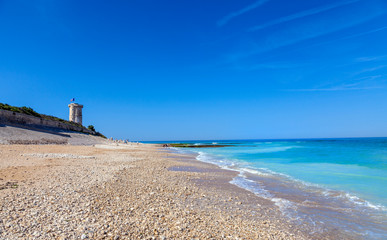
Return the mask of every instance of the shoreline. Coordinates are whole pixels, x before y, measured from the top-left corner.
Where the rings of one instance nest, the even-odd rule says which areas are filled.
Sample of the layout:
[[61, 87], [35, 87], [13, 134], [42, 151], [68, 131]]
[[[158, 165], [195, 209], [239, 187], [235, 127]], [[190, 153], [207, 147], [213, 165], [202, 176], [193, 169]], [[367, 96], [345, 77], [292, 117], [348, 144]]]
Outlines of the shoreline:
[[[241, 167], [236, 164], [224, 163], [225, 158], [220, 156], [220, 152], [212, 156], [206, 152], [206, 157], [203, 157], [203, 152], [192, 151], [192, 154], [197, 154], [196, 160], [206, 163], [212, 164], [226, 171], [234, 171], [239, 173], [229, 183], [251, 193], [261, 201], [266, 200], [273, 206], [282, 213], [279, 218], [286, 216], [285, 221], [302, 232], [306, 235], [308, 239], [335, 239], [339, 238], [344, 239], [384, 239], [386, 228], [382, 223], [385, 222], [385, 210], [366, 201], [339, 190], [332, 190], [316, 185], [309, 184], [282, 174], [275, 175], [272, 172], [267, 176], [246, 166]], [[357, 208], [364, 208], [368, 212], [360, 212]], [[327, 195], [320, 195], [320, 192]]]
[[[217, 239], [230, 238], [255, 239], [259, 238], [270, 239], [307, 239], [311, 237], [304, 229], [289, 222], [272, 203], [230, 183], [237, 172], [226, 170], [212, 164], [202, 162], [191, 156], [168, 152], [157, 145], [144, 144], [136, 145], [115, 145], [80, 146], [60, 145], [0, 145], [0, 184], [5, 187], [0, 192], [1, 209], [0, 236], [5, 239], [47, 238], [70, 239], [88, 238], [97, 239], [171, 239], [182, 238]], [[341, 234], [333, 230], [312, 235], [314, 239], [329, 239], [340, 238]]]
[[343, 232], [339, 227], [322, 224], [321, 226], [312, 224], [309, 222], [305, 222], [305, 219], [293, 218], [295, 217], [283, 212], [281, 205], [269, 198], [263, 197], [251, 190], [233, 182], [242, 174], [241, 170], [221, 166], [214, 163], [196, 158], [201, 155], [195, 152], [189, 153], [185, 152], [179, 153], [179, 149], [173, 149], [173, 152], [177, 152], [176, 154], [186, 155], [190, 156], [190, 160], [182, 160], [188, 162], [188, 166], [195, 165], [199, 165], [200, 167], [189, 168], [191, 167], [182, 168], [181, 171], [192, 172], [190, 171], [205, 172], [216, 172], [215, 176], [216, 180], [206, 180], [200, 179], [199, 183], [201, 188], [202, 187], [212, 192], [220, 192], [220, 195], [225, 195], [225, 192], [232, 192], [238, 201], [242, 199], [244, 209], [241, 209], [242, 204], [236, 209], [243, 215], [244, 213], [247, 217], [249, 211], [258, 212], [260, 213], [249, 216], [256, 220], [263, 216], [270, 221], [279, 223], [282, 227], [288, 231], [301, 233], [301, 235], [307, 239], [364, 239], [355, 233]]

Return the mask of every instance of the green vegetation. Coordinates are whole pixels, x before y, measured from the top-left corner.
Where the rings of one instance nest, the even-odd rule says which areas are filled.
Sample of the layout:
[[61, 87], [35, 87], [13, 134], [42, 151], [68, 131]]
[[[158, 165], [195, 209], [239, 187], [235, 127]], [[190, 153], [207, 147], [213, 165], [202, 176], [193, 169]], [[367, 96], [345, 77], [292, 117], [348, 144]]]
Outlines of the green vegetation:
[[95, 132], [96, 131], [93, 125], [89, 125], [87, 128], [90, 130]]
[[[40, 114], [33, 110], [32, 108], [24, 106], [22, 107], [17, 107], [6, 104], [0, 103], [0, 109], [16, 112], [37, 117], [48, 120], [56, 121], [68, 124], [86, 129], [83, 125], [73, 122], [68, 121], [57, 117], [43, 114]], [[94, 131], [96, 136], [100, 136], [101, 137], [106, 138], [105, 136], [100, 133], [96, 131], [93, 125], [89, 125], [87, 129]]]
[[41, 118], [54, 121], [57, 121], [69, 124], [80, 127], [85, 128], [85, 127], [78, 123], [68, 121], [54, 116], [41, 114]]
[[102, 134], [101, 133], [96, 131], [93, 125], [89, 125], [87, 128], [92, 131], [95, 132], [95, 135], [98, 136], [102, 137], [106, 139], [106, 137]]
[[99, 132], [95, 132], [97, 133], [95, 135], [106, 139], [108, 138]]
[[17, 107], [11, 106], [7, 104], [0, 103], [0, 109], [7, 110], [15, 112], [23, 113], [29, 115], [35, 116], [37, 117], [41, 117], [41, 115], [33, 110], [32, 108], [23, 106], [24, 107]]
[[80, 124], [73, 122], [68, 121], [57, 117], [38, 113], [31, 108], [26, 106], [20, 107], [11, 106], [7, 104], [0, 103], [0, 109], [7, 110], [11, 111], [25, 114], [30, 115], [44, 119], [62, 122], [65, 123], [80, 127], [85, 128], [85, 127]]

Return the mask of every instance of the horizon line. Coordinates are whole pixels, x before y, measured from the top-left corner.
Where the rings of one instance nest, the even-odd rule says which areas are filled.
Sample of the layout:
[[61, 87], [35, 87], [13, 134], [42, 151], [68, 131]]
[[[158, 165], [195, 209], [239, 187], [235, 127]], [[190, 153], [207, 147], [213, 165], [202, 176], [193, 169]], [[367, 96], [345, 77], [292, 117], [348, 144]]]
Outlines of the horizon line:
[[265, 140], [321, 140], [340, 139], [350, 139], [369, 138], [387, 138], [387, 136], [382, 136], [384, 137], [324, 137], [318, 138], [320, 137], [304, 138], [268, 138], [256, 139], [252, 138], [246, 139], [215, 139], [195, 140], [147, 140], [145, 141], [137, 140], [135, 141], [142, 142], [170, 142], [177, 141], [181, 142], [188, 141], [251, 141], [256, 140], [260, 141]]

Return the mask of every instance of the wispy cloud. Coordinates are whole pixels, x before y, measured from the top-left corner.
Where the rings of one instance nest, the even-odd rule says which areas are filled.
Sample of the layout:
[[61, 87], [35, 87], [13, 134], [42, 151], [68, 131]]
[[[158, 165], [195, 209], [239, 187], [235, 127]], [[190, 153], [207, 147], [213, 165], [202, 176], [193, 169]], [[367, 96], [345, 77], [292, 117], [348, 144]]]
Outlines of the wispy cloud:
[[386, 75], [370, 75], [372, 76], [368, 76], [356, 79], [351, 82], [333, 86], [329, 86], [323, 87], [323, 86], [311, 88], [299, 89], [284, 89], [284, 91], [303, 92], [320, 92], [339, 91], [343, 91], [364, 90], [381, 89], [386, 88], [386, 79], [381, 79], [382, 77], [386, 77]]
[[354, 75], [351, 76], [356, 76], [364, 73], [373, 72], [387, 67], [387, 65], [382, 65], [373, 67], [370, 68], [366, 68], [352, 74]]
[[[387, 30], [387, 27], [382, 27], [380, 28], [374, 29], [367, 31], [362, 32], [355, 34], [354, 34], [339, 38], [328, 41], [327, 41], [313, 45], [313, 47], [318, 46], [319, 46], [331, 43], [338, 41], [350, 39], [363, 36], [374, 33], [385, 30]], [[386, 56], [381, 56], [381, 58], [384, 57]], [[378, 14], [376, 17], [379, 16]]]
[[362, 90], [381, 89], [385, 87], [383, 86], [370, 86], [368, 87], [339, 87], [323, 88], [319, 88], [301, 89], [284, 89], [284, 91], [301, 92], [319, 92], [338, 91], [345, 91]]
[[356, 80], [360, 81], [355, 84], [358, 84], [371, 81], [378, 79], [387, 75], [373, 75], [371, 76], [362, 77]]
[[234, 12], [231, 13], [224, 17], [220, 19], [217, 23], [218, 26], [222, 26], [226, 24], [232, 19], [239, 16], [256, 8], [271, 0], [260, 0], [238, 11]]
[[[304, 49], [310, 48], [317, 47], [333, 43], [339, 41], [351, 39], [364, 36], [381, 31], [387, 30], [387, 27], [380, 27], [382, 28], [378, 28], [367, 31], [362, 32], [345, 36], [343, 37], [332, 39], [333, 40], [324, 41], [308, 45], [309, 46], [303, 46], [295, 49], [292, 51], [298, 51]], [[366, 57], [358, 58], [354, 59], [354, 62], [363, 62], [380, 60], [385, 59], [387, 56], [387, 55], [383, 55], [385, 56], [373, 57]]]
[[[325, 45], [333, 43], [338, 41], [351, 39], [354, 38], [363, 36], [381, 31], [386, 30], [387, 30], [387, 27], [380, 27], [382, 28], [378, 28], [358, 33], [349, 35], [343, 37], [337, 38], [327, 41], [320, 42], [308, 45], [295, 48], [289, 51], [288, 52], [288, 53], [293, 52], [295, 52], [306, 49]], [[358, 63], [375, 61], [387, 59], [387, 55], [383, 55], [381, 56], [377, 56], [361, 57], [353, 59], [351, 65], [355, 63]], [[292, 68], [291, 66], [287, 67], [288, 66], [281, 66], [281, 64], [277, 65], [259, 64], [255, 66], [246, 67], [242, 68], [243, 67], [237, 67], [237, 69], [244, 70], [255, 70], [261, 68]], [[232, 55], [230, 56], [227, 62], [229, 62], [241, 58], [251, 56], [247, 54], [245, 56], [241, 55]], [[269, 58], [277, 57], [280, 56], [280, 52], [275, 54], [271, 54]], [[302, 65], [297, 65], [293, 67], [302, 67]], [[346, 66], [349, 64], [346, 64], [342, 66]], [[259, 54], [259, 52], [255, 53]]]
[[[261, 42], [254, 43], [255, 47], [249, 49], [248, 51], [236, 53], [228, 56], [228, 61], [233, 61], [259, 54], [275, 50], [284, 47], [299, 43], [300, 42], [323, 36], [349, 28], [353, 27], [371, 20], [386, 13], [386, 9], [377, 9], [372, 12], [368, 12], [367, 14], [361, 15], [352, 14], [351, 19], [346, 18], [338, 19], [331, 17], [325, 21], [313, 22], [305, 22], [297, 25], [297, 26], [281, 31], [272, 34]], [[343, 40], [368, 34], [380, 31], [387, 29], [386, 27], [376, 29], [355, 34], [338, 39], [332, 40], [322, 43], [318, 43], [312, 44], [313, 47], [339, 40]]]
[[249, 32], [255, 31], [279, 24], [298, 19], [309, 16], [333, 9], [360, 1], [361, 0], [349, 0], [345, 1], [339, 2], [336, 3], [317, 8], [312, 9], [304, 11], [291, 15], [268, 22], [267, 23], [252, 27], [252, 28], [248, 29]]
[[249, 71], [263, 69], [270, 69], [274, 70], [285, 69], [292, 69], [305, 67], [311, 64], [307, 63], [301, 63], [303, 64], [298, 63], [280, 62], [274, 62], [272, 63], [258, 64], [250, 65], [236, 66], [235, 68], [239, 70]]
[[[382, 55], [384, 56], [375, 56], [361, 57], [354, 59], [354, 62], [360, 63], [365, 62], [369, 62], [381, 60], [385, 59], [387, 56], [387, 55]], [[387, 27], [384, 28], [387, 29]]]

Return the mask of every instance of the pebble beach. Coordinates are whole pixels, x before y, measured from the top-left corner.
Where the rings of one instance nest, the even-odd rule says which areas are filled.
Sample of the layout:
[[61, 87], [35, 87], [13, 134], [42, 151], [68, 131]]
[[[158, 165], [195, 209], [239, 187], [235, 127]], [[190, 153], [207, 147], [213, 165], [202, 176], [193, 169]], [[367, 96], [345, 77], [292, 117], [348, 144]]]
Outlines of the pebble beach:
[[[90, 146], [52, 145], [0, 145], [0, 239], [310, 239], [309, 233], [299, 226], [292, 225], [272, 203], [236, 186], [228, 182], [239, 173], [221, 169], [217, 166], [197, 161], [191, 156], [174, 153], [157, 145], [145, 144], [103, 144]], [[313, 234], [314, 239], [340, 238], [340, 233], [327, 231], [323, 234]]]

